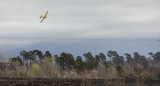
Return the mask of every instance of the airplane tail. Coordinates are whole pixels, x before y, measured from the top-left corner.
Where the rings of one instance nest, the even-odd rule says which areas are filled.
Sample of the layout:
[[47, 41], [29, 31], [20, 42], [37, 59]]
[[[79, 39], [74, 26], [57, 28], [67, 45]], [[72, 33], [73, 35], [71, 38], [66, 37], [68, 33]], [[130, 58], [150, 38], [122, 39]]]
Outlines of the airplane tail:
[[42, 18], [42, 15], [39, 17]]

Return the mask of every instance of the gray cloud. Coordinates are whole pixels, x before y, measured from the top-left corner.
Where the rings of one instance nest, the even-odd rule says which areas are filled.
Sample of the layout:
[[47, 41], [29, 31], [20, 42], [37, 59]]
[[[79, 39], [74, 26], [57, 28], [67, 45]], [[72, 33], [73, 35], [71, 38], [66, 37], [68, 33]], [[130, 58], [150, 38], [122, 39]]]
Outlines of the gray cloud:
[[[15, 43], [21, 43], [23, 42], [19, 39], [23, 39], [24, 43], [29, 43], [37, 41], [42, 41], [45, 39], [73, 38], [107, 38], [105, 39], [112, 38], [153, 38], [158, 39], [160, 36], [160, 24], [159, 26], [160, 20], [160, 11], [159, 0], [51, 0], [23, 0], [2, 0], [0, 4], [0, 8], [1, 12], [0, 17], [0, 39], [1, 43], [8, 43], [11, 39], [12, 41], [16, 40]], [[39, 23], [40, 21], [39, 17], [42, 13], [44, 15], [47, 10], [49, 11], [47, 19], [43, 23]]]

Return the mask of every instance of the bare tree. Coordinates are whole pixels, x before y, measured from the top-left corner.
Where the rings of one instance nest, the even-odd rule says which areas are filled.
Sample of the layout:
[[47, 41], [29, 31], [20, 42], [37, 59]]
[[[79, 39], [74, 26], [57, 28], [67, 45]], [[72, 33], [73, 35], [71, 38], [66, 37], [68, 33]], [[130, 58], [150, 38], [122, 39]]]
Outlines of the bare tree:
[[4, 54], [2, 53], [0, 53], [0, 63], [3, 63], [5, 60]]

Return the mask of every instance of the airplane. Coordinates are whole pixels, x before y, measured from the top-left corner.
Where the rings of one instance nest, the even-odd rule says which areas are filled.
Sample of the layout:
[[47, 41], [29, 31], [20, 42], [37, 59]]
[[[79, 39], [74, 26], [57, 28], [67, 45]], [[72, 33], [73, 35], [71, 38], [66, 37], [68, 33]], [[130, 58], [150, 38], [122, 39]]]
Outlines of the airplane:
[[42, 15], [39, 17], [43, 19], [39, 22], [41, 23], [46, 17], [47, 19], [48, 10], [45, 15], [45, 16]]

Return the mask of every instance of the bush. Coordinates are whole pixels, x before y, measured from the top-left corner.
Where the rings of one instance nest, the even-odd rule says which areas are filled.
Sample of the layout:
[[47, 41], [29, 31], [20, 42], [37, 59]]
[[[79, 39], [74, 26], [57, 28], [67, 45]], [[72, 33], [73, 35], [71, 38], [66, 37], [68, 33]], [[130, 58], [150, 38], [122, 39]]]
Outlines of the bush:
[[148, 71], [144, 71], [139, 75], [146, 80], [148, 80], [152, 79], [152, 77], [151, 73], [148, 72]]
[[117, 66], [116, 69], [117, 72], [120, 77], [122, 77], [124, 74], [123, 75], [124, 71], [122, 66]]
[[33, 64], [32, 71], [32, 72], [33, 77], [38, 77], [39, 76], [41, 71], [41, 67], [37, 64]]

